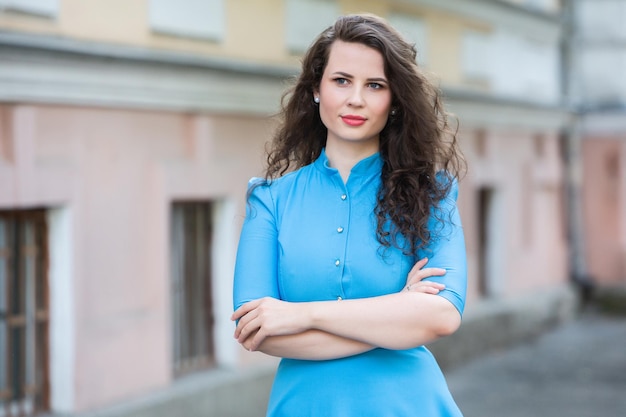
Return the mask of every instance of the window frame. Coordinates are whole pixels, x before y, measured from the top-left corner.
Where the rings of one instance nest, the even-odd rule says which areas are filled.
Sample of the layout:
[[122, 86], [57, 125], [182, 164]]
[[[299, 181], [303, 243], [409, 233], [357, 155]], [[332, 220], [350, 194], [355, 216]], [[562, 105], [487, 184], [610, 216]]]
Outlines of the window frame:
[[[5, 223], [0, 229], [0, 243], [5, 242], [0, 248], [0, 269], [0, 292], [8, 295], [5, 300], [0, 300], [0, 324], [4, 329], [0, 343], [7, 343], [0, 347], [0, 359], [6, 366], [0, 367], [7, 374], [0, 376], [4, 386], [0, 386], [0, 416], [29, 416], [50, 410], [49, 332], [50, 312], [48, 270], [48, 232], [45, 209], [29, 209], [27, 210], [0, 210], [0, 222]], [[29, 239], [29, 227], [33, 228]]]
[[215, 232], [214, 217], [215, 203], [211, 201], [176, 201], [171, 204], [170, 227], [171, 238], [170, 242], [171, 266], [170, 270], [171, 306], [170, 313], [171, 317], [172, 369], [175, 377], [213, 368], [216, 364], [215, 317], [213, 295], [213, 237]]

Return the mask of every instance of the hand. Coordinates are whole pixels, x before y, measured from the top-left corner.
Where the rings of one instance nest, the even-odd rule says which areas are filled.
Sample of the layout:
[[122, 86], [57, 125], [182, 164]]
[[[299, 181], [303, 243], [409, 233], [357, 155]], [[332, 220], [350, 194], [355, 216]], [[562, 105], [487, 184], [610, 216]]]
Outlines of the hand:
[[430, 294], [438, 294], [441, 290], [445, 289], [445, 285], [443, 284], [431, 281], [422, 281], [426, 278], [433, 276], [441, 276], [445, 274], [446, 270], [442, 268], [424, 268], [428, 261], [428, 258], [423, 258], [416, 263], [408, 274], [406, 284], [403, 291], [409, 291], [420, 292]]
[[251, 301], [243, 305], [236, 310], [231, 317], [231, 320], [239, 320], [233, 336], [248, 350], [253, 351], [257, 349], [266, 337], [271, 336], [287, 335], [300, 333], [308, 329], [307, 324], [307, 317], [302, 303], [291, 303], [268, 297], [263, 298]]

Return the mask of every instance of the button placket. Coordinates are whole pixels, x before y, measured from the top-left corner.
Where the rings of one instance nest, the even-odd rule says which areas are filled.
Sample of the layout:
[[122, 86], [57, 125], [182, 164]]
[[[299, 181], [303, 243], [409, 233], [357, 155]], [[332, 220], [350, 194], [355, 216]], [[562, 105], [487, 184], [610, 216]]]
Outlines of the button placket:
[[340, 217], [336, 220], [339, 220], [338, 224], [336, 228], [337, 238], [340, 239], [341, 245], [341, 252], [335, 260], [335, 266], [340, 269], [338, 276], [339, 291], [335, 297], [339, 302], [345, 298], [344, 289], [343, 290], [345, 276], [343, 256], [345, 257], [347, 241], [348, 236], [344, 232], [346, 231], [345, 226], [349, 220], [350, 214], [350, 204], [348, 204], [348, 196], [344, 189], [339, 195], [340, 203]]

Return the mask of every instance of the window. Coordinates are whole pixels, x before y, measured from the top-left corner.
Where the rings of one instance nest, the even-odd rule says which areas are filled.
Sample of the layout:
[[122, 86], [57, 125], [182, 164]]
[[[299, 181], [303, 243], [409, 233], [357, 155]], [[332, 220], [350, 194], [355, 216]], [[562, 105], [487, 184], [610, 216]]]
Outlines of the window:
[[179, 202], [173, 204], [171, 218], [171, 263], [173, 360], [174, 375], [180, 375], [214, 366], [214, 319], [211, 286], [212, 282], [211, 278], [212, 262], [211, 258], [213, 229], [212, 222], [212, 204], [204, 202]]
[[39, 15], [47, 17], [56, 17], [59, 6], [59, 0], [0, 0], [0, 10], [5, 9], [13, 10], [21, 12]]
[[463, 33], [462, 42], [462, 68], [464, 76], [471, 80], [477, 80], [487, 82], [491, 80], [492, 60], [491, 39], [490, 34], [473, 30], [467, 30]]
[[491, 272], [490, 267], [492, 263], [490, 257], [492, 253], [491, 249], [493, 244], [491, 237], [493, 233], [491, 230], [493, 219], [489, 218], [493, 215], [493, 200], [494, 190], [489, 187], [483, 187], [478, 189], [477, 195], [478, 201], [478, 289], [481, 296], [487, 298], [493, 296], [493, 290], [491, 284], [492, 277], [490, 275]]
[[626, 25], [623, 24], [626, 17], [626, 3], [622, 0], [614, 0], [594, 1], [589, 0], [585, 1], [579, 1], [577, 5], [577, 22], [580, 26], [582, 34], [585, 38], [609, 40], [626, 40]]
[[541, 11], [547, 13], [552, 12], [556, 12], [559, 7], [558, 2], [554, 0], [525, 0], [525, 3], [529, 8]]
[[415, 44], [417, 52], [417, 62], [421, 65], [426, 65], [428, 56], [427, 32], [425, 23], [422, 19], [415, 17], [394, 13], [389, 16], [389, 21], [404, 37], [409, 42]]
[[225, 14], [224, 0], [179, 0], [175, 1], [167, 0], [150, 0], [149, 18], [152, 29], [157, 32], [171, 35], [194, 38], [218, 41], [223, 40], [225, 28], [224, 26]]
[[587, 99], [595, 104], [609, 106], [621, 106], [623, 99], [626, 95], [626, 77], [622, 76], [626, 70], [626, 48], [619, 49], [615, 47], [600, 46], [595, 48], [591, 48], [581, 51], [581, 68], [582, 82], [581, 88], [585, 93]]
[[330, 26], [341, 13], [338, 5], [334, 1], [324, 0], [287, 0], [286, 5], [286, 40], [288, 50], [293, 53], [302, 53], [311, 45], [317, 35], [327, 27]]
[[524, 33], [500, 26], [493, 34], [492, 53], [492, 86], [494, 91], [503, 96], [523, 98], [538, 102], [557, 103], [559, 96], [559, 51], [558, 40], [547, 36], [541, 39], [541, 34], [530, 32]]
[[27, 416], [34, 415], [49, 408], [48, 333], [49, 316], [47, 270], [47, 230], [45, 220], [45, 210], [25, 210], [21, 211], [0, 211], [0, 417]]

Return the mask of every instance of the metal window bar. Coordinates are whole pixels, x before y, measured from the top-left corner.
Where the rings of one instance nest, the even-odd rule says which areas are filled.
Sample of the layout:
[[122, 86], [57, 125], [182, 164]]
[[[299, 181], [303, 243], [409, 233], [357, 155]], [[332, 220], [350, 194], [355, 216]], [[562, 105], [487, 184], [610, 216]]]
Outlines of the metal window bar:
[[171, 255], [172, 309], [173, 369], [176, 376], [212, 367], [214, 363], [214, 346], [213, 333], [214, 323], [211, 288], [212, 218], [212, 207], [210, 203], [202, 202], [179, 202], [173, 204], [171, 221], [172, 229]]
[[15, 211], [0, 211], [0, 417], [24, 417], [36, 415], [49, 409], [48, 349], [48, 323], [49, 319], [47, 267], [47, 232], [44, 209]]

